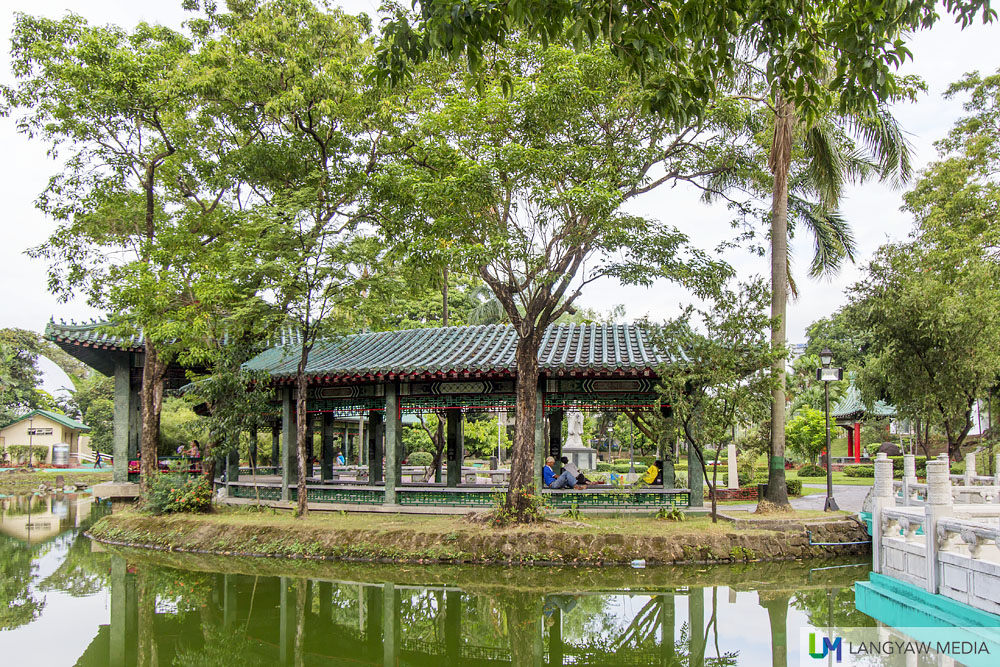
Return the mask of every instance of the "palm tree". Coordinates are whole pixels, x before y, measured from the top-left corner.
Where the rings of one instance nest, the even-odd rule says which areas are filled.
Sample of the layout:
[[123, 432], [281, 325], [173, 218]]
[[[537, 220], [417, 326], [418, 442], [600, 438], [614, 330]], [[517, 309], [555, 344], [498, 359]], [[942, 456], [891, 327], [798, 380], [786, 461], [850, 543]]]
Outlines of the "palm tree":
[[[709, 183], [705, 198], [712, 199], [734, 189], [759, 198], [770, 194], [770, 244], [772, 300], [772, 345], [786, 345], [786, 317], [788, 296], [797, 292], [789, 270], [790, 258], [788, 240], [798, 226], [805, 227], [814, 238], [814, 254], [808, 275], [813, 278], [835, 275], [846, 260], [854, 261], [855, 244], [849, 224], [838, 209], [847, 184], [859, 184], [875, 178], [899, 187], [911, 177], [911, 147], [895, 118], [884, 104], [873, 110], [868, 109], [845, 113], [829, 113], [810, 124], [797, 117], [793, 105], [777, 93], [772, 100], [761, 96], [743, 95], [739, 97], [761, 103], [765, 112], [757, 121], [770, 128], [766, 172], [759, 163], [748, 172], [732, 171]], [[785, 360], [775, 361], [772, 371], [778, 380], [772, 396], [769, 473], [766, 500], [779, 505], [788, 506], [784, 471], [786, 402], [785, 393]]]

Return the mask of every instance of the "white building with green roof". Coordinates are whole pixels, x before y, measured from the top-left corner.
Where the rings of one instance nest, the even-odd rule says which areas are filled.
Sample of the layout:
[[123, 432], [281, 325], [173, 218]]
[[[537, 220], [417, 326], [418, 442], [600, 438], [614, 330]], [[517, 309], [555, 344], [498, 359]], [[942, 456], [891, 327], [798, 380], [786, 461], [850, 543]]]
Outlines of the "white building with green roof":
[[70, 465], [77, 465], [81, 458], [87, 459], [92, 455], [87, 434], [91, 430], [88, 426], [66, 415], [47, 410], [37, 409], [18, 417], [0, 428], [0, 448], [6, 450], [9, 460], [16, 465], [17, 459], [10, 447], [22, 446], [43, 447], [47, 450], [43, 459], [37, 456], [33, 462], [51, 464], [54, 445], [63, 444], [68, 446]]

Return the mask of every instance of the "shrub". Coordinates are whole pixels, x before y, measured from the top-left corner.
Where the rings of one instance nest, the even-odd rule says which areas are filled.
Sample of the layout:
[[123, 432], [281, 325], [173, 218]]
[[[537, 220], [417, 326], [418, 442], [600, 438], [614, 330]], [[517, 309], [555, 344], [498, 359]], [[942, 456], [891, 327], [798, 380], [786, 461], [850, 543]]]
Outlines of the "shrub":
[[433, 456], [430, 452], [420, 451], [414, 451], [407, 458], [409, 465], [422, 466], [426, 467], [432, 465], [433, 461]]
[[843, 471], [845, 476], [859, 478], [873, 478], [875, 473], [873, 465], [850, 465], [844, 467]]
[[825, 477], [827, 474], [827, 470], [820, 466], [812, 464], [806, 464], [797, 471], [797, 476], [800, 478], [810, 478]]
[[[927, 456], [915, 456], [915, 462], [916, 474], [921, 477], [926, 476], [926, 468]], [[891, 456], [887, 457], [892, 461], [894, 472], [898, 471], [900, 474], [903, 470], [903, 456]]]
[[156, 515], [174, 512], [200, 512], [207, 511], [211, 504], [212, 488], [207, 478], [202, 475], [193, 476], [182, 473], [171, 472], [156, 475], [150, 483], [149, 492], [143, 497], [143, 503], [146, 509]]
[[[802, 481], [798, 479], [790, 479], [786, 478], [786, 493], [790, 496], [796, 496], [801, 495], [802, 489]], [[766, 484], [768, 481], [766, 473], [757, 476], [754, 480], [754, 484]]]
[[966, 469], [965, 460], [951, 464], [950, 470], [950, 474], [954, 474], [959, 475], [964, 474]]
[[22, 464], [27, 462], [28, 451], [29, 447], [26, 445], [8, 445], [7, 450], [11, 459], [11, 464]]
[[[655, 455], [638, 455], [634, 457], [635, 464], [637, 468], [641, 465], [646, 468], [651, 465], [657, 460]], [[631, 462], [629, 458], [618, 458], [613, 459], [613, 463], [619, 465], [627, 465]]]

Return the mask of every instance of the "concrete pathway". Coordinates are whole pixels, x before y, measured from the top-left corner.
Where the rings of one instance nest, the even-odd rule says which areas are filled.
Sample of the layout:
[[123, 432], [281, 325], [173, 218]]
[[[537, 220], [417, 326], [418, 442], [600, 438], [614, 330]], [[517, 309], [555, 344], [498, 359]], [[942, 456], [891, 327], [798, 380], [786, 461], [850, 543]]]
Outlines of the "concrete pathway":
[[[860, 512], [865, 498], [872, 486], [842, 485], [833, 484], [833, 491], [834, 497], [840, 509], [852, 512]], [[825, 503], [826, 493], [817, 493], [790, 499], [793, 508], [804, 510], [823, 510]], [[720, 506], [720, 511], [724, 512], [728, 510], [746, 510], [753, 511], [756, 507], [756, 503], [747, 503], [738, 505], [726, 505]], [[820, 488], [825, 489], [825, 484], [804, 484], [804, 488]]]

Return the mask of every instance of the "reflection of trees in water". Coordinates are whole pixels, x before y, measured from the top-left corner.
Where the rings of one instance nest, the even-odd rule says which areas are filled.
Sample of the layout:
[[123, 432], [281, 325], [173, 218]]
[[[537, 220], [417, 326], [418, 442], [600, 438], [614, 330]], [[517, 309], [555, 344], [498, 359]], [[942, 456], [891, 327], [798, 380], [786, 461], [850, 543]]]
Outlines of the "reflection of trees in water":
[[832, 587], [825, 589], [816, 589], [797, 592], [791, 601], [795, 608], [804, 612], [813, 626], [820, 627], [826, 627], [832, 622], [833, 626], [844, 627], [875, 627], [876, 621], [856, 608], [854, 590], [850, 587]]
[[72, 536], [68, 543], [65, 555], [57, 569], [39, 583], [38, 589], [44, 591], [61, 591], [76, 597], [90, 596], [98, 593], [106, 588], [108, 580], [107, 566], [107, 553], [93, 553], [90, 540], [80, 533]]
[[0, 631], [13, 629], [31, 622], [41, 614], [45, 601], [36, 597], [31, 589], [31, 584], [36, 567], [33, 562], [35, 551], [31, 546], [9, 537], [0, 535]]

